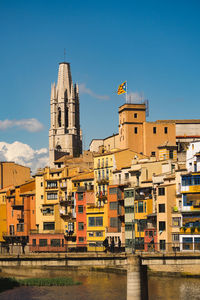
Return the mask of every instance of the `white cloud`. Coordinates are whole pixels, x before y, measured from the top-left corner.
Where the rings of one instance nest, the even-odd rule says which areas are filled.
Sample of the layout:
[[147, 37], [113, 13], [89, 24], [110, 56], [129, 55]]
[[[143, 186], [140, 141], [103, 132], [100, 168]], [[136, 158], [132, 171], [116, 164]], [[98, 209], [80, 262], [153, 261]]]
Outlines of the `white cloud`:
[[79, 87], [80, 93], [85, 94], [87, 94], [91, 96], [92, 97], [96, 98], [100, 100], [108, 100], [111, 98], [107, 95], [99, 95], [93, 92], [91, 89], [87, 88], [85, 84], [83, 83], [79, 85]]
[[43, 124], [38, 121], [38, 120], [34, 118], [29, 118], [31, 119], [12, 120], [8, 120], [8, 119], [1, 121], [0, 119], [0, 130], [5, 130], [9, 128], [18, 127], [18, 128], [26, 130], [30, 132], [37, 132], [42, 130], [43, 128]]
[[48, 148], [42, 148], [38, 150], [36, 150], [32, 149], [29, 145], [21, 143], [22, 142], [15, 141], [15, 142], [11, 144], [4, 142], [0, 142], [0, 160], [3, 161], [13, 161], [16, 163], [30, 167], [33, 173], [35, 173], [38, 168], [42, 168], [49, 164]]

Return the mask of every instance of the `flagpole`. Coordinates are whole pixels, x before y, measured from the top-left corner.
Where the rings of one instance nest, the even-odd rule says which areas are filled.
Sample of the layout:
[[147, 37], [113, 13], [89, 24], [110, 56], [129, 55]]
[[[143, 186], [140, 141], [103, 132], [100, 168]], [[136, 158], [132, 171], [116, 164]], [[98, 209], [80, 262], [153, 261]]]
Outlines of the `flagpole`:
[[126, 103], [128, 103], [128, 94], [127, 83], [127, 79], [126, 81]]

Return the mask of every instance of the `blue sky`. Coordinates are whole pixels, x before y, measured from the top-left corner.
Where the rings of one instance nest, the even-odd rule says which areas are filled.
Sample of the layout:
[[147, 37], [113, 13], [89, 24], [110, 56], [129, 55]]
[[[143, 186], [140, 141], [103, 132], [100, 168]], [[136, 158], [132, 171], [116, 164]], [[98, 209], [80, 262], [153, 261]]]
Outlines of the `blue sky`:
[[[117, 132], [118, 128], [118, 107], [124, 103], [124, 97], [116, 95], [115, 91], [120, 83], [127, 79], [129, 92], [143, 95], [150, 101], [150, 111], [149, 120], [163, 119], [200, 118], [200, 86], [199, 82], [200, 64], [199, 56], [200, 52], [200, 1], [150, 1], [103, 1], [58, 1], [30, 1], [18, 1], [0, 0], [0, 94], [1, 102], [0, 121], [9, 120], [0, 124], [0, 140], [9, 143], [17, 141], [27, 144], [36, 149], [48, 146], [48, 136], [50, 113], [50, 88], [51, 82], [57, 81], [58, 64], [63, 60], [63, 52], [66, 47], [66, 60], [71, 63], [73, 81], [82, 85], [82, 92], [80, 96], [81, 120], [85, 149], [93, 138], [103, 138]], [[32, 131], [23, 120], [32, 119], [35, 127]]]

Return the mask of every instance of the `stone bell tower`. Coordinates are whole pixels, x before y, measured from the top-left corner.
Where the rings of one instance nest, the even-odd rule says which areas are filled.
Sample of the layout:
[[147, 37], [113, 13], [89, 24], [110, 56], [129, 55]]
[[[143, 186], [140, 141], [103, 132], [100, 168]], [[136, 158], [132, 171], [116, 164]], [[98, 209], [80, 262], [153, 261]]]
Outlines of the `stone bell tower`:
[[80, 127], [79, 97], [79, 91], [77, 83], [73, 85], [71, 74], [70, 64], [66, 62], [59, 63], [58, 80], [56, 86], [54, 82], [51, 87], [51, 99], [50, 103], [51, 121], [51, 126], [49, 132], [49, 157], [50, 167], [54, 167], [54, 161], [58, 159], [64, 155], [69, 155], [74, 157], [78, 157], [82, 152], [82, 139]]

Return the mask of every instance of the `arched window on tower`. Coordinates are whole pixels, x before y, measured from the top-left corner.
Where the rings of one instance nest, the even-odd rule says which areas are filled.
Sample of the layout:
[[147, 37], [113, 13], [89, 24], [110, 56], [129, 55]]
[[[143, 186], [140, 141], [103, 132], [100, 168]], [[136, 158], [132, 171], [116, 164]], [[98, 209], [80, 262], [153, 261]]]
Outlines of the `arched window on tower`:
[[67, 129], [68, 125], [68, 107], [66, 107], [65, 114], [65, 126]]
[[61, 109], [59, 106], [58, 111], [58, 127], [61, 127]]
[[60, 145], [57, 145], [56, 148], [57, 151], [61, 151], [62, 149]]

